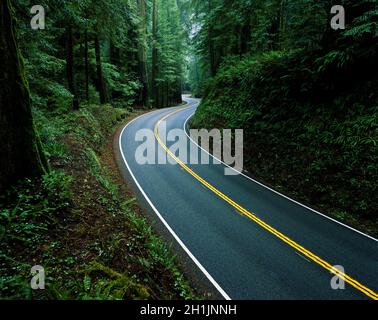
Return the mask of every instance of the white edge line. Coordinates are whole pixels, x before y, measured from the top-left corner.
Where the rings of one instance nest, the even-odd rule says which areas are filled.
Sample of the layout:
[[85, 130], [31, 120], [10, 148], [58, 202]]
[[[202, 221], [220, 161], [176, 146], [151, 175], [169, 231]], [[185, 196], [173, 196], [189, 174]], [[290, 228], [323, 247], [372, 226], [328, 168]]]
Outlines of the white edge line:
[[119, 142], [119, 146], [121, 153], [123, 159], [126, 166], [138, 188], [150, 206], [161, 221], [177, 242], [190, 258], [202, 272], [224, 298], [226, 300], [232, 300], [228, 295], [220, 286], [204, 267], [202, 265], [186, 246], [183, 242], [173, 230], [157, 209], [142, 188], [132, 171], [125, 157], [122, 147], [122, 137], [124, 132], [127, 127], [139, 119], [156, 111], [152, 111], [152, 112], [142, 115], [134, 119], [127, 124], [123, 129], [120, 135]]
[[184, 131], [188, 138], [197, 146], [217, 161], [221, 163], [225, 166], [233, 170], [238, 173], [244, 177], [265, 188], [279, 195], [288, 200], [309, 210], [319, 215], [345, 227], [370, 239], [374, 241], [378, 242], [378, 239], [364, 233], [345, 224], [324, 214], [309, 207], [271, 188], [258, 181], [257, 181], [241, 172], [240, 172], [233, 168], [228, 165], [210, 153], [197, 144], [188, 134], [186, 129], [188, 121], [195, 115], [195, 111], [194, 113], [190, 115], [187, 119], [184, 124]]

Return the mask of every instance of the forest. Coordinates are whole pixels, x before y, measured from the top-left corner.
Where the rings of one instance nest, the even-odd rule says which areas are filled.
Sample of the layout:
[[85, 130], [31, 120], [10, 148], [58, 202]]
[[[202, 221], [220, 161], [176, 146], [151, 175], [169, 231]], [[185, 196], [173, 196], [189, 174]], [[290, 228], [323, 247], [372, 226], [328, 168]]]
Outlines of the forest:
[[[202, 99], [190, 126], [194, 128], [244, 129], [244, 146], [247, 172], [255, 178], [289, 195], [373, 236], [378, 234], [377, 198], [378, 186], [378, 13], [377, 0], [40, 0], [38, 14], [46, 14], [42, 25], [32, 28], [31, 22], [37, 11], [31, 12], [34, 2], [29, 0], [0, 0], [0, 138], [2, 143], [0, 164], [0, 299], [204, 299], [203, 294], [197, 291], [184, 274], [172, 250], [153, 229], [139, 207], [134, 195], [121, 181], [112, 154], [112, 136], [120, 125], [147, 111], [181, 105], [183, 92]], [[30, 268], [42, 261], [48, 271], [46, 276], [50, 283], [45, 291], [35, 291], [30, 288]], [[335, 4], [345, 7], [345, 26], [335, 30], [331, 24]]]
[[214, 1], [214, 6], [198, 9], [207, 13], [205, 19], [200, 16], [203, 26], [196, 36], [197, 59], [208, 67], [197, 70], [198, 63], [192, 63], [193, 93], [204, 97], [194, 120], [193, 126], [204, 128], [244, 128], [246, 167], [252, 175], [299, 199], [324, 210], [335, 217], [376, 233], [377, 223], [377, 162], [378, 158], [377, 113], [378, 92], [377, 71], [377, 22], [378, 14], [376, 1], [342, 1], [346, 14], [345, 29], [334, 30], [331, 26], [331, 8], [338, 1]]

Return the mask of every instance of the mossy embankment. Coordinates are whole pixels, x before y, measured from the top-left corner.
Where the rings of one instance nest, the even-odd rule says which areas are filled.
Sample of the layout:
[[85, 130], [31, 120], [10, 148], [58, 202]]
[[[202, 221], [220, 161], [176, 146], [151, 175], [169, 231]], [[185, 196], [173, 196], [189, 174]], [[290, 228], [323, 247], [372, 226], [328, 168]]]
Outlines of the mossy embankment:
[[[181, 299], [197, 298], [195, 293], [178, 268], [175, 257], [168, 246], [155, 234], [151, 226], [142, 216], [134, 198], [124, 184], [119, 183], [119, 174], [114, 163], [111, 139], [116, 127], [136, 115], [123, 109], [106, 106], [86, 106], [79, 111], [67, 114], [46, 117], [44, 112], [35, 111], [35, 118], [47, 156], [53, 169], [51, 173], [38, 180], [25, 180], [0, 198], [0, 262], [0, 298], [5, 299]], [[30, 270], [33, 265], [42, 265], [46, 273], [46, 290], [30, 290]]]
[[376, 51], [372, 49], [369, 54], [359, 59], [350, 51], [336, 50], [326, 54], [317, 52], [307, 53], [302, 50], [281, 52], [272, 52], [258, 56], [236, 59], [227, 61], [207, 87], [205, 96], [192, 122], [192, 127], [203, 128], [219, 128], [244, 129], [245, 168], [255, 177], [271, 185], [275, 188], [319, 209], [334, 217], [373, 235], [378, 236], [377, 196], [378, 186], [378, 87]]

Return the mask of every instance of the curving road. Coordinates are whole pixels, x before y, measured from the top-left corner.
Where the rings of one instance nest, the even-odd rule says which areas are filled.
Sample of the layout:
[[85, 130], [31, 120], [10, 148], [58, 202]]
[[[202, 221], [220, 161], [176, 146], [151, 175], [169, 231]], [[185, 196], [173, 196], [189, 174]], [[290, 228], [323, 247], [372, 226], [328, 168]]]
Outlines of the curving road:
[[[243, 175], [224, 176], [224, 167], [214, 160], [208, 165], [186, 165], [174, 156], [168, 155], [177, 165], [138, 165], [134, 155], [141, 143], [134, 140], [139, 129], [155, 130], [154, 145], [161, 154], [166, 153], [171, 144], [163, 142], [162, 121], [166, 122], [167, 130], [183, 128], [198, 106], [198, 100], [186, 98], [188, 106], [160, 110], [141, 116], [127, 125], [120, 134], [119, 147], [122, 155], [124, 168], [131, 177], [136, 191], [140, 196], [140, 201], [145, 203], [196, 266], [198, 274], [204, 275], [224, 299], [338, 299], [378, 299], [378, 241], [327, 217], [278, 193]], [[335, 275], [330, 272], [335, 265], [344, 267], [332, 270], [346, 281], [345, 289], [333, 290], [330, 281]], [[187, 138], [188, 152], [199, 152], [199, 147]]]

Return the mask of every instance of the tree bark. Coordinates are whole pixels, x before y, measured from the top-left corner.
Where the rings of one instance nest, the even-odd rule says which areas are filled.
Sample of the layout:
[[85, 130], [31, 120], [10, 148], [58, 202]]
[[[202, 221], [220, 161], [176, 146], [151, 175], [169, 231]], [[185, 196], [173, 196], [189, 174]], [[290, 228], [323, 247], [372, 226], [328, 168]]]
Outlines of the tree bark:
[[[213, 77], [216, 75], [217, 69], [215, 53], [215, 47], [213, 37], [213, 30], [212, 26], [209, 26], [208, 31], [209, 45], [209, 49], [210, 67], [211, 77]], [[208, 0], [208, 9], [209, 15], [210, 15], [213, 9], [212, 2], [212, 0]]]
[[182, 103], [182, 81], [180, 78], [177, 82], [176, 87], [176, 89], [174, 93], [174, 103], [178, 103], [178, 104]]
[[158, 28], [157, 24], [158, 24], [157, 0], [153, 0], [152, 26], [153, 45], [152, 46], [152, 72], [151, 79], [152, 91], [152, 95], [155, 109], [160, 107], [159, 100], [159, 87], [157, 82], [158, 70], [158, 55], [157, 40], [158, 42], [157, 36]]
[[164, 103], [164, 107], [166, 107], [170, 106], [171, 101], [170, 103], [169, 87], [169, 83], [166, 80], [164, 87], [164, 91], [163, 93], [164, 97], [164, 101], [163, 99]]
[[76, 92], [76, 89], [74, 75], [74, 66], [73, 45], [73, 41], [72, 26], [69, 25], [66, 29], [66, 48], [67, 52], [66, 63], [66, 69], [68, 86], [69, 90], [73, 96], [73, 107], [74, 111], [79, 109], [79, 104]]
[[146, 51], [147, 41], [147, 24], [146, 5], [145, 0], [137, 0], [138, 4], [139, 18], [140, 16], [139, 33], [141, 39], [138, 44], [138, 63], [139, 77], [142, 84], [142, 87], [140, 91], [139, 98], [139, 104], [149, 108], [149, 87], [148, 82], [147, 59], [147, 55]]
[[101, 50], [98, 35], [96, 32], [95, 39], [95, 51], [96, 59], [97, 79], [98, 89], [100, 97], [100, 104], [104, 104], [108, 102], [103, 74], [102, 68], [101, 55]]
[[85, 54], [84, 52], [85, 58], [85, 92], [87, 103], [89, 100], [89, 66], [88, 47], [88, 29], [85, 29], [85, 35], [84, 33], [85, 40], [84, 38], [85, 44]]
[[41, 143], [33, 121], [31, 109], [30, 95], [21, 56], [16, 39], [15, 20], [13, 8], [10, 0], [3, 0], [0, 4], [0, 68], [1, 72], [0, 79], [0, 138], [2, 144], [0, 150], [0, 193], [6, 191], [8, 187], [15, 183], [19, 180], [28, 177], [36, 177], [45, 173], [49, 170], [47, 161], [43, 153]]
[[120, 49], [116, 47], [112, 39], [109, 39], [109, 53], [110, 63], [114, 65], [118, 68], [122, 67], [121, 66], [121, 54]]
[[281, 0], [280, 6], [279, 19], [279, 48], [282, 50], [284, 47], [284, 43], [286, 28], [286, 0]]
[[[109, 59], [111, 64], [115, 66], [116, 66], [117, 70], [121, 71], [121, 49], [117, 48], [112, 39], [111, 38], [108, 40], [109, 44]], [[120, 94], [120, 92], [111, 88], [107, 88], [107, 95], [110, 100], [119, 98]], [[132, 61], [136, 61], [135, 57]]]

